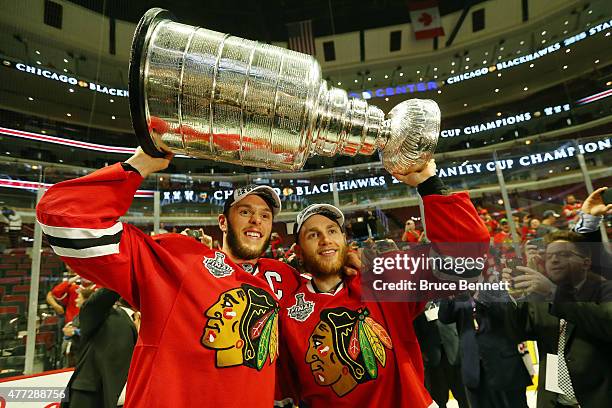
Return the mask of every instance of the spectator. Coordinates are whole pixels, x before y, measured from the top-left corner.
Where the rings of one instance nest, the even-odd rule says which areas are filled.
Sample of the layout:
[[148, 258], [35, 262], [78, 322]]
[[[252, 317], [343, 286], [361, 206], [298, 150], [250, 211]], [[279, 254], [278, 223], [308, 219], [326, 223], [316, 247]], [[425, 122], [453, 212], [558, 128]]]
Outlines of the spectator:
[[282, 239], [278, 233], [276, 232], [272, 232], [271, 237], [270, 244], [270, 248], [272, 256], [275, 259], [279, 259], [282, 255]]
[[414, 221], [410, 219], [406, 221], [405, 225], [405, 229], [402, 237], [402, 241], [405, 242], [413, 243], [418, 242], [422, 232], [416, 229], [416, 226]]
[[366, 219], [366, 223], [370, 233], [367, 235], [376, 239], [378, 238], [378, 221], [375, 213], [374, 210], [371, 209], [367, 210]]
[[425, 385], [433, 399], [440, 407], [446, 407], [449, 397], [449, 391], [452, 391], [453, 395], [457, 401], [460, 408], [468, 408], [469, 406], [461, 376], [461, 369], [459, 353], [459, 344], [458, 335], [455, 323], [449, 324], [442, 324], [435, 313], [440, 309], [435, 303], [430, 303], [426, 311], [418, 316], [414, 321], [414, 328], [422, 351], [425, 373]]
[[[81, 349], [79, 322], [79, 315], [77, 314], [72, 321], [65, 324], [62, 330], [63, 334], [62, 349], [62, 359], [64, 368], [73, 367], [76, 365], [77, 358]], [[75, 302], [77, 307], [79, 310], [85, 302], [94, 292], [93, 288], [81, 288], [77, 290], [78, 295]]]
[[612, 280], [612, 251], [609, 243], [603, 243], [600, 231], [600, 226], [603, 220], [605, 225], [605, 216], [612, 214], [612, 204], [605, 204], [601, 194], [609, 188], [603, 187], [592, 192], [584, 202], [579, 215], [579, 219], [573, 230], [582, 235], [586, 242], [590, 243], [592, 266], [593, 271], [609, 280]]
[[21, 245], [21, 237], [22, 223], [21, 216], [13, 210], [3, 206], [2, 211], [3, 222], [7, 224], [8, 235], [9, 237], [11, 248], [19, 248]]
[[80, 308], [77, 305], [78, 290], [81, 288], [96, 288], [94, 283], [75, 274], [75, 273], [67, 264], [66, 266], [69, 276], [72, 276], [67, 280], [65, 280], [52, 288], [47, 294], [46, 299], [47, 303], [51, 306], [58, 315], [63, 315], [65, 324], [71, 322], [78, 313]]
[[557, 219], [561, 216], [552, 210], [546, 210], [543, 214], [541, 222], [537, 230], [536, 234], [538, 238], [546, 235], [549, 233], [557, 231], [559, 229], [554, 225], [557, 223]]
[[568, 194], [565, 199], [565, 204], [562, 209], [562, 214], [565, 218], [565, 221], [570, 228], [572, 228], [578, 218], [578, 214], [582, 206], [582, 202], [576, 200], [575, 196], [572, 194]]
[[527, 225], [523, 225], [521, 232], [522, 242], [526, 242], [527, 241], [533, 239], [537, 237], [537, 230], [541, 224], [539, 219], [535, 218], [530, 218]]
[[518, 349], [518, 342], [513, 339], [500, 316], [509, 305], [503, 302], [480, 302], [478, 295], [441, 300], [439, 318], [442, 323], [456, 323], [460, 338], [461, 368], [464, 383], [466, 387], [468, 399], [472, 408], [527, 408], [526, 395], [526, 387], [531, 384], [531, 377], [524, 364]]
[[[592, 273], [588, 249], [583, 243], [584, 238], [571, 231], [558, 231], [546, 236], [545, 274], [554, 285], [548, 289], [554, 293], [552, 306], [543, 302], [520, 303], [508, 310], [506, 319], [512, 332], [518, 334], [521, 339], [537, 340], [540, 359], [537, 407], [579, 406], [583, 408], [596, 408], [608, 406], [612, 389], [612, 329], [612, 283]], [[524, 275], [511, 278], [509, 269], [503, 271], [504, 280], [513, 280], [516, 287], [521, 287], [531, 292], [537, 292], [546, 287], [541, 273], [531, 268], [517, 267]], [[556, 384], [547, 383], [551, 376], [556, 379]]]
[[128, 307], [120, 306], [114, 306], [120, 296], [114, 292], [104, 288], [99, 290], [84, 303], [80, 317], [80, 330], [82, 341], [82, 350], [75, 370], [68, 384], [66, 393], [67, 399], [62, 404], [62, 408], [87, 408], [91, 407], [110, 408], [116, 407], [120, 395], [125, 385], [133, 351], [138, 335], [140, 319], [139, 313]]
[[484, 223], [488, 230], [491, 237], [493, 237], [495, 234], [499, 226], [498, 222], [494, 219], [491, 216], [486, 209], [480, 209], [479, 214]]

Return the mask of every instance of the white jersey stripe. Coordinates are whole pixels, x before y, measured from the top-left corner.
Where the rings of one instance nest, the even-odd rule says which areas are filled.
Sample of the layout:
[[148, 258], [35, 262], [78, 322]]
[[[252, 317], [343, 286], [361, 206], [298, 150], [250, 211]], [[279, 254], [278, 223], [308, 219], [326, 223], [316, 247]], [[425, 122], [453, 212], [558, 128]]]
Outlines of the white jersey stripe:
[[103, 229], [81, 228], [58, 227], [45, 225], [39, 222], [42, 228], [43, 232], [47, 235], [58, 238], [77, 239], [91, 239], [100, 238], [104, 236], [113, 235], [123, 230], [123, 225], [120, 221], [108, 228]]
[[119, 243], [114, 244], [102, 245], [100, 246], [81, 249], [66, 248], [55, 246], [50, 246], [57, 255], [75, 258], [88, 258], [115, 254], [119, 254]]

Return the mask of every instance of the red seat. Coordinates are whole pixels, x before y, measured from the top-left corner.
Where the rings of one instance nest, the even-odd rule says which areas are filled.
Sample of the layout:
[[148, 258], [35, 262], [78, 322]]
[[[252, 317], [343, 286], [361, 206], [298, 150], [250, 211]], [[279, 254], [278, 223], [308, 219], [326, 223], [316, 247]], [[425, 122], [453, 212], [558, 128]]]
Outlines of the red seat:
[[29, 293], [30, 289], [30, 285], [17, 285], [13, 286], [13, 293]]
[[2, 299], [3, 303], [12, 302], [20, 302], [24, 303], [24, 304], [28, 302], [28, 296], [22, 295], [4, 295]]
[[19, 311], [17, 306], [0, 306], [0, 315], [13, 315], [18, 314], [18, 310]]

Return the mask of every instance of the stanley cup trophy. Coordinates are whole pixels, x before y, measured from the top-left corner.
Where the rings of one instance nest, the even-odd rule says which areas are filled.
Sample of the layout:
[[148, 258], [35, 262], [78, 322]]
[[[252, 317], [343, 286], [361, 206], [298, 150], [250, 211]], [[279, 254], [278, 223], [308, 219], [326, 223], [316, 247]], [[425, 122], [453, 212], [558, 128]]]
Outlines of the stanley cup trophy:
[[192, 157], [279, 170], [300, 170], [310, 155], [371, 155], [379, 149], [384, 167], [389, 171], [401, 173], [412, 166], [422, 166], [431, 158], [436, 147], [440, 124], [440, 112], [436, 102], [412, 98], [393, 107], [386, 120], [383, 111], [360, 99], [349, 99], [345, 90], [331, 87], [321, 78], [321, 69], [314, 57], [285, 49], [175, 22], [167, 10], [151, 9], [140, 20], [133, 39], [129, 77], [130, 107], [133, 124], [142, 149], [151, 156], [160, 157], [167, 151]]

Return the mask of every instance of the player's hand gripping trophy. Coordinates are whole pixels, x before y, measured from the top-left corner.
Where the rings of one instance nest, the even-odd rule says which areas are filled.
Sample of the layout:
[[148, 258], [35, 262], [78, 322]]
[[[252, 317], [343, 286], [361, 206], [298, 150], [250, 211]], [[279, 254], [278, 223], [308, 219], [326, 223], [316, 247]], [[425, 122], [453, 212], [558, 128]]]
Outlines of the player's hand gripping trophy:
[[382, 110], [362, 100], [348, 98], [344, 90], [331, 87], [322, 79], [320, 66], [313, 57], [285, 49], [175, 22], [167, 10], [151, 9], [143, 16], [136, 30], [133, 42], [129, 76], [130, 108], [135, 131], [143, 151], [156, 158], [169, 151], [191, 157], [280, 170], [300, 170], [310, 155], [371, 155], [379, 149], [384, 167], [391, 173], [403, 173], [423, 166], [431, 159], [437, 143], [440, 123], [440, 112], [436, 103], [430, 100], [411, 99], [398, 104], [389, 112], [387, 120]]

